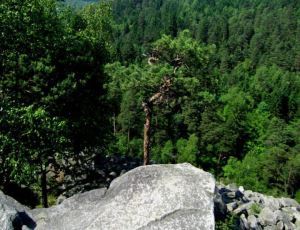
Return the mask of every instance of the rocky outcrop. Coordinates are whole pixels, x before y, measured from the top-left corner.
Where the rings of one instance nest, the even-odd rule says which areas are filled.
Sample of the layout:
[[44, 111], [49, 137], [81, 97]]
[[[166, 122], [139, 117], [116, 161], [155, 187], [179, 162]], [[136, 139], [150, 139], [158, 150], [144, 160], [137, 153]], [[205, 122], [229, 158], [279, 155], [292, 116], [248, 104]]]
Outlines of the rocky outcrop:
[[284, 230], [300, 230], [300, 205], [295, 200], [288, 198], [276, 198], [248, 190], [245, 191], [243, 187], [238, 188], [233, 185], [226, 186], [221, 184], [217, 186], [215, 201], [218, 216], [219, 215], [223, 215], [229, 213], [240, 216], [239, 229], [261, 230], [261, 229]]
[[[59, 203], [66, 198], [70, 197], [76, 194], [81, 193], [95, 189], [101, 187], [108, 187], [112, 180], [137, 167], [141, 165], [142, 163], [140, 158], [135, 158], [127, 156], [108, 156], [97, 155], [89, 158], [90, 153], [87, 155], [83, 152], [79, 154], [78, 159], [71, 158], [65, 161], [60, 162], [60, 167], [62, 171], [51, 171], [49, 167], [49, 172], [47, 176], [49, 181], [54, 180], [59, 181], [58, 191], [55, 191], [55, 193], [61, 194], [58, 203]], [[58, 180], [56, 179], [61, 178]]]
[[109, 188], [96, 189], [88, 192], [77, 194], [69, 198], [65, 198], [61, 204], [45, 209], [28, 209], [9, 197], [0, 192], [0, 228], [6, 230], [19, 229], [52, 230], [67, 229], [121, 229], [137, 229], [141, 230], [152, 229], [199, 229], [207, 230], [214, 229], [214, 213], [217, 220], [231, 213], [239, 217], [237, 229], [258, 230], [262, 229], [283, 230], [300, 230], [300, 206], [295, 200], [287, 198], [276, 198], [247, 190], [231, 185], [227, 186], [220, 184], [215, 187], [215, 181], [211, 174], [207, 173], [188, 164], [181, 164], [177, 165], [155, 165], [140, 167], [130, 171], [112, 181]]
[[30, 229], [34, 229], [36, 226], [35, 222], [33, 221], [31, 216], [29, 213], [29, 209], [18, 203], [17, 201], [10, 197], [5, 195], [5, 194], [0, 191], [0, 222], [1, 230], [7, 230], [22, 229], [22, 226], [26, 227]]
[[74, 196], [65, 200], [59, 205], [46, 209], [25, 210], [34, 221], [35, 225], [35, 229], [57, 230], [62, 229], [74, 230], [79, 229], [128, 229], [132, 230], [137, 229], [163, 229], [167, 230], [180, 229], [192, 229], [207, 230], [214, 229], [213, 199], [214, 195], [215, 181], [211, 174], [207, 173], [188, 164], [181, 164], [177, 165], [155, 165], [139, 167], [129, 172], [114, 180], [108, 189], [99, 189]]

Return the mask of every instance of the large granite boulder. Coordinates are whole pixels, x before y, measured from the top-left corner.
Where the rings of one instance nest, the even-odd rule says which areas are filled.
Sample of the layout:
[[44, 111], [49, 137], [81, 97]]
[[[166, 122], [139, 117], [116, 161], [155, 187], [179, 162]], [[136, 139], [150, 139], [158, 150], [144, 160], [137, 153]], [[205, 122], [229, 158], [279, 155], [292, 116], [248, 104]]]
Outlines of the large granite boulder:
[[65, 200], [60, 205], [45, 209], [35, 209], [32, 213], [37, 224], [37, 229], [57, 230], [61, 229], [76, 230], [87, 229], [129, 230], [140, 229], [162, 229], [166, 230], [181, 229], [201, 229], [205, 230], [214, 229], [213, 201], [215, 185], [215, 181], [211, 174], [187, 164], [181, 164], [177, 165], [155, 165], [139, 167], [129, 172], [114, 180], [107, 191], [101, 189], [82, 194]]
[[22, 225], [25, 229], [26, 226], [29, 229], [35, 229], [33, 228], [37, 226], [36, 225], [29, 213], [29, 209], [26, 207], [18, 203], [17, 201], [10, 197], [5, 195], [4, 193], [0, 191], [0, 224], [1, 230], [9, 230], [22, 229]]

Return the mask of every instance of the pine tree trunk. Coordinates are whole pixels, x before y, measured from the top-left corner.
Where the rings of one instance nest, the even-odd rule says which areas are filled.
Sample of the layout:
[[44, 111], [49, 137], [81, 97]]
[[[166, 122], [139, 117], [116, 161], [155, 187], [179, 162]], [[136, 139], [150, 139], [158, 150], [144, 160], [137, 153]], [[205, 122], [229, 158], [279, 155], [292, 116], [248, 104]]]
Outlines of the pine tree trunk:
[[43, 165], [41, 168], [41, 180], [42, 196], [42, 204], [44, 208], [47, 208], [48, 206], [48, 197], [47, 184], [46, 171]]
[[144, 144], [143, 148], [144, 154], [144, 165], [148, 165], [150, 161], [150, 155], [151, 135], [151, 128], [152, 108], [155, 104], [156, 105], [164, 103], [168, 100], [170, 88], [172, 84], [171, 78], [169, 76], [165, 76], [164, 79], [163, 83], [159, 89], [160, 90], [151, 97], [149, 99], [147, 102], [143, 102], [143, 104], [142, 104], [145, 114], [144, 135]]
[[143, 103], [144, 111], [146, 116], [144, 127], [144, 144], [143, 148], [144, 154], [144, 165], [148, 165], [150, 161], [150, 146], [151, 124], [151, 120], [152, 116], [151, 109], [150, 105], [147, 103]]

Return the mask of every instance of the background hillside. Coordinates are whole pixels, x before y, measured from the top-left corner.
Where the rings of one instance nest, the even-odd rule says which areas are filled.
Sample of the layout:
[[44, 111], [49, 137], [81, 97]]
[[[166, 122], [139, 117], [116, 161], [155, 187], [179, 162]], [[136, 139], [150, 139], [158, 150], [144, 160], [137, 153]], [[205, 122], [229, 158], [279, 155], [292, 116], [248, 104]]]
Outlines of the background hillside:
[[[300, 59], [300, 2], [291, 0], [265, 1], [218, 0], [214, 1], [196, 0], [121, 0], [113, 2], [113, 15], [115, 23], [114, 40], [116, 51], [116, 58], [129, 68], [119, 66], [109, 67], [110, 74], [115, 78], [128, 78], [129, 82], [143, 81], [143, 74], [149, 71], [142, 63], [153, 47], [152, 43], [165, 34], [170, 35], [170, 39], [182, 36], [182, 30], [189, 29], [188, 38], [178, 38], [178, 42], [192, 38], [204, 49], [210, 47], [212, 53], [205, 51], [210, 58], [207, 64], [193, 62], [189, 67], [193, 71], [184, 77], [192, 77], [189, 86], [183, 85], [177, 91], [177, 104], [158, 109], [155, 114], [156, 124], [152, 147], [153, 159], [157, 162], [191, 161], [199, 166], [212, 171], [217, 175], [259, 191], [272, 193], [283, 192], [295, 195], [299, 187], [299, 173], [293, 170], [299, 169], [299, 143], [300, 87], [299, 83]], [[115, 109], [117, 116], [118, 143], [127, 143], [126, 151], [130, 154], [138, 155], [140, 150], [136, 145], [140, 146], [142, 141], [141, 128], [144, 122], [140, 104], [142, 100], [140, 95], [144, 90], [137, 90], [129, 86], [118, 97]], [[181, 43], [188, 50], [192, 44]], [[141, 69], [136, 69], [130, 63], [136, 63]], [[134, 72], [141, 75], [134, 76]]]
[[89, 4], [93, 3], [97, 3], [99, 1], [97, 0], [64, 0], [64, 3], [69, 6], [77, 8], [81, 8]]
[[210, 1], [202, 0], [187, 0], [183, 1], [175, 0], [159, 0], [147, 1], [119, 0], [113, 2], [113, 14], [118, 25], [120, 34], [117, 34], [116, 38], [121, 56], [127, 59], [133, 59], [139, 56], [141, 49], [157, 39], [163, 34], [167, 34], [175, 36], [181, 31], [185, 29], [189, 29], [193, 37], [199, 41], [208, 44], [215, 44], [218, 49], [218, 53], [217, 58], [222, 68], [232, 70], [238, 63], [250, 58], [255, 66], [263, 64], [271, 65], [275, 64], [282, 68], [294, 71], [299, 70], [299, 18], [300, 14], [299, 9], [300, 2], [291, 0], [267, 1], [257, 1], [253, 0], [245, 2], [237, 0], [233, 1], [219, 0]]

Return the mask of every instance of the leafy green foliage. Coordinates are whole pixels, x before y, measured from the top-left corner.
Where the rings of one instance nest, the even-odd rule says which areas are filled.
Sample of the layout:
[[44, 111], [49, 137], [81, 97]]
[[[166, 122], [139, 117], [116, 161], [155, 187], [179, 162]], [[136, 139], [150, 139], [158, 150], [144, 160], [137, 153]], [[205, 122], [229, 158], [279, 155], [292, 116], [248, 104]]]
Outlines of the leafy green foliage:
[[259, 204], [255, 203], [251, 206], [251, 209], [250, 207], [251, 214], [255, 215], [259, 215], [262, 209], [262, 208]]
[[[298, 160], [299, 150], [296, 125], [299, 121], [300, 90], [299, 75], [299, 26], [299, 2], [279, 0], [275, 2], [265, 1], [221, 1], [217, 3], [209, 1], [191, 0], [180, 1], [166, 0], [142, 1], [122, 0], [112, 3], [114, 22], [114, 42], [119, 62], [105, 66], [110, 78], [107, 88], [110, 97], [114, 102], [114, 111], [118, 116], [118, 134], [142, 139], [143, 115], [139, 104], [156, 90], [163, 75], [171, 74], [172, 66], [171, 61], [178, 56], [185, 63], [176, 72], [172, 89], [175, 99], [170, 100], [167, 106], [155, 108], [153, 121], [156, 127], [153, 131], [152, 152], [154, 161], [164, 163], [189, 161], [213, 173], [229, 182], [235, 182], [251, 189], [276, 195], [282, 194], [294, 196], [299, 187]], [[154, 48], [160, 58], [155, 65], [148, 66], [143, 59]], [[193, 135], [194, 141], [189, 140]]]
[[[165, 105], [155, 108], [153, 122], [155, 126], [153, 143], [154, 157], [155, 162], [173, 162], [175, 155], [180, 162], [187, 161], [195, 164], [197, 160], [196, 155], [198, 151], [198, 138], [192, 132], [187, 140], [184, 139], [188, 123], [184, 121], [198, 119], [186, 111], [189, 109], [189, 104], [194, 102], [194, 93], [197, 93], [196, 98], [201, 98], [206, 97], [204, 90], [211, 84], [210, 79], [204, 78], [209, 59], [213, 52], [214, 46], [206, 46], [193, 40], [188, 31], [182, 31], [175, 40], [168, 36], [164, 36], [159, 40], [153, 44], [153, 48], [159, 52], [159, 59], [155, 65], [149, 65], [143, 61], [141, 64], [133, 64], [126, 67], [117, 62], [106, 66], [106, 71], [110, 78], [106, 86], [110, 99], [115, 102], [113, 110], [118, 114], [116, 126], [119, 134], [126, 135], [128, 143], [135, 138], [142, 138], [143, 115], [142, 106], [142, 102], [146, 100], [154, 94], [159, 87], [164, 76], [171, 76], [173, 83], [171, 89], [172, 95]], [[173, 59], [180, 56], [184, 64], [174, 73]], [[182, 142], [186, 141], [186, 143], [176, 144], [169, 140], [173, 135], [176, 141], [182, 137]], [[196, 103], [194, 108], [191, 112], [195, 112], [200, 109]], [[173, 146], [176, 145], [176, 152]], [[125, 137], [120, 139], [125, 141]], [[160, 145], [155, 147], [156, 143]]]
[[250, 152], [246, 154], [245, 158], [241, 161], [237, 160], [237, 159], [232, 157], [228, 159], [227, 165], [223, 167], [224, 172], [224, 176], [227, 180], [236, 182], [238, 184], [245, 186], [245, 188], [264, 193], [267, 191], [266, 183], [261, 173], [261, 168], [263, 167], [264, 155], [260, 152], [263, 152], [263, 149], [255, 149]]
[[[32, 105], [27, 107], [17, 108], [11, 108], [2, 112], [1, 126], [2, 130], [1, 139], [2, 153], [1, 151], [2, 164], [1, 171], [11, 172], [7, 176], [19, 183], [32, 183], [40, 172], [41, 168], [55, 160], [55, 155], [63, 151], [68, 143], [66, 128], [66, 122], [56, 117], [50, 117], [48, 113], [42, 108], [34, 108]], [[4, 132], [5, 129], [8, 132]], [[61, 157], [58, 154], [57, 157]]]
[[192, 164], [196, 164], [196, 159], [197, 161], [196, 155], [198, 152], [198, 140], [197, 136], [193, 134], [193, 135], [190, 136], [188, 140], [183, 139], [179, 139], [176, 144], [177, 150], [178, 151], [177, 162], [181, 163], [186, 162], [188, 162]]
[[53, 0], [29, 0], [23, 1], [9, 0], [0, 3], [1, 33], [0, 48], [1, 72], [0, 85], [1, 135], [0, 145], [1, 157], [0, 165], [1, 171], [1, 184], [13, 181], [33, 186], [33, 183], [38, 183], [39, 175], [45, 174], [45, 169], [50, 163], [56, 165], [58, 158], [77, 157], [78, 152], [90, 149], [98, 150], [104, 146], [108, 131], [105, 125], [109, 115], [102, 112], [106, 109], [103, 85], [105, 79], [102, 66], [109, 58], [108, 30], [109, 26], [110, 9], [106, 4], [95, 5], [93, 18], [90, 13], [90, 8], [77, 12], [58, 7], [57, 2]]
[[[299, 170], [299, 156], [298, 135], [299, 129], [298, 120], [286, 126], [283, 121], [273, 118], [270, 122], [264, 137], [263, 138], [264, 142], [263, 146], [259, 147], [251, 146], [250, 150], [241, 162], [232, 157], [228, 162], [228, 163], [224, 168], [224, 175], [228, 180], [236, 182], [243, 185], [247, 188], [275, 195], [292, 193], [293, 194], [298, 186]], [[294, 143], [289, 145], [286, 143]]]
[[300, 190], [298, 190], [295, 195], [295, 200], [296, 198], [297, 202], [300, 202]]
[[239, 229], [239, 224], [238, 226], [239, 221], [239, 217], [238, 217], [234, 215], [229, 215], [227, 216], [226, 216], [225, 220], [217, 220], [216, 222], [215, 229], [218, 230], [235, 230]]

